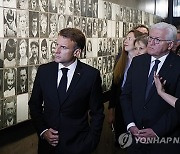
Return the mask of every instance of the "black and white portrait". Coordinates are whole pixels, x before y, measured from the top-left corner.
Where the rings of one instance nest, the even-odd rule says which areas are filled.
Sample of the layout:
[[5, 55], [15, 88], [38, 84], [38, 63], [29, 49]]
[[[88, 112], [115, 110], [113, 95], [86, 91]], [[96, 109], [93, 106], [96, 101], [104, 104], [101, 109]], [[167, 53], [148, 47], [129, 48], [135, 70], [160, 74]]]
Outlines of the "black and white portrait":
[[97, 65], [99, 72], [100, 70], [101, 75], [102, 73], [102, 57], [98, 57], [97, 63], [98, 67]]
[[99, 38], [98, 41], [98, 53], [97, 51], [98, 57], [101, 56], [102, 56], [103, 50], [103, 39]]
[[86, 37], [91, 38], [92, 38], [92, 18], [87, 18], [87, 30]]
[[36, 66], [30, 66], [29, 69], [29, 91], [32, 92], [34, 82], [37, 72], [38, 67]]
[[60, 16], [59, 14], [58, 21], [58, 31], [59, 31], [65, 28], [66, 20], [65, 15], [61, 14]]
[[65, 13], [65, 7], [66, 9], [65, 0], [59, 0], [58, 5], [58, 13], [63, 14]]
[[16, 0], [3, 0], [3, 6], [5, 7], [12, 8], [16, 8]]
[[43, 64], [48, 62], [48, 43], [47, 39], [41, 39], [40, 42], [40, 47], [39, 60], [40, 64]]
[[18, 41], [18, 45], [17, 49], [18, 47], [17, 54], [17, 65], [19, 66], [23, 66], [28, 65], [28, 39], [19, 39]]
[[3, 121], [3, 127], [8, 127], [13, 125], [16, 124], [16, 98], [14, 97], [11, 97], [7, 98], [4, 100], [3, 109], [4, 114], [3, 118], [4, 116]]
[[17, 68], [17, 94], [27, 93], [28, 91], [28, 67], [21, 67]]
[[81, 29], [81, 21], [80, 23], [81, 19], [79, 16], [74, 16], [74, 28]]
[[56, 40], [52, 40], [54, 39], [50, 40], [49, 41], [49, 61], [54, 61], [55, 54], [56, 48], [56, 44], [57, 44]]
[[27, 38], [29, 35], [29, 29], [28, 22], [29, 24], [28, 20], [29, 21], [28, 15], [28, 11], [23, 10], [19, 10], [17, 13], [17, 26], [18, 24], [17, 32], [17, 36], [20, 37]]
[[86, 44], [86, 57], [88, 58], [93, 57], [92, 43], [92, 39], [87, 39]]
[[12, 38], [8, 39], [5, 39], [4, 42], [4, 67], [14, 67], [16, 64], [16, 52], [17, 40], [15, 39], [11, 39]]
[[85, 17], [86, 15], [86, 0], [81, 0], [81, 16]]
[[74, 0], [66, 0], [66, 5], [65, 14], [69, 15], [73, 15], [74, 11]]
[[48, 12], [48, 0], [39, 0], [39, 7], [41, 12]]
[[92, 37], [96, 37], [97, 39], [98, 35], [98, 19], [96, 17], [94, 20], [93, 18], [92, 27]]
[[57, 13], [57, 1], [55, 0], [49, 0], [49, 12], [56, 13]]
[[97, 18], [98, 18], [98, 0], [93, 0], [92, 3], [92, 17]]
[[17, 0], [17, 8], [19, 9], [23, 9], [27, 10], [28, 8], [28, 0]]
[[48, 37], [48, 14], [47, 13], [43, 13], [41, 14], [40, 15], [40, 37], [42, 38], [46, 37], [44, 38]]
[[103, 20], [102, 19], [98, 19], [98, 38], [101, 38], [102, 37], [103, 25]]
[[84, 17], [82, 17], [81, 20], [81, 30], [84, 34], [86, 37], [87, 29], [87, 19]]
[[49, 21], [50, 19], [49, 24], [49, 37], [52, 38], [56, 38], [57, 36], [57, 15], [55, 14], [50, 14], [50, 15], [49, 19], [50, 17]]
[[87, 9], [86, 7], [86, 16], [88, 17], [92, 17], [92, 0], [87, 0], [86, 5]]
[[38, 11], [39, 9], [39, 0], [29, 0], [29, 9], [34, 11]]
[[14, 9], [4, 9], [4, 37], [13, 37], [17, 36], [17, 25], [16, 14], [16, 10]]
[[76, 16], [80, 16], [81, 14], [81, 1], [79, 0], [74, 0], [74, 15]]
[[107, 38], [104, 38], [103, 41], [103, 45], [102, 49], [103, 49], [102, 55], [105, 56], [107, 55]]
[[110, 20], [112, 19], [112, 3], [111, 2], [107, 2], [107, 19]]
[[110, 55], [111, 53], [112, 46], [112, 42], [111, 38], [108, 38], [107, 41], [107, 50], [106, 55]]
[[5, 69], [4, 74], [4, 97], [14, 96], [16, 93], [16, 69], [14, 68], [7, 68], [9, 69]]
[[39, 43], [38, 39], [30, 39], [29, 42], [29, 63], [30, 65], [39, 64]]
[[92, 58], [87, 58], [86, 60], [86, 64], [90, 65], [91, 66], [94, 64], [91, 62], [93, 62]]
[[98, 58], [93, 58], [92, 67], [93, 65], [93, 67], [98, 69], [98, 66], [97, 61], [98, 63], [97, 59]]
[[29, 11], [29, 37], [39, 37], [39, 14], [40, 13], [36, 12]]
[[66, 16], [66, 28], [73, 28], [73, 17], [71, 16]]

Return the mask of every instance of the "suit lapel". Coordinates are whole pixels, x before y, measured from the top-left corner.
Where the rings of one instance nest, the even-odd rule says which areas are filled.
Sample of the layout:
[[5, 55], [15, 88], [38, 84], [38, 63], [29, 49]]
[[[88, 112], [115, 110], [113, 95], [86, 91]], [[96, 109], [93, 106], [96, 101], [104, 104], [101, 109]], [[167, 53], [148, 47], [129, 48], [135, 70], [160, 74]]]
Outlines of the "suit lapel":
[[[171, 52], [170, 52], [165, 61], [164, 62], [164, 63], [159, 72], [160, 77], [163, 77], [165, 80], [164, 76], [165, 78], [166, 74], [170, 74], [170, 72], [169, 72], [173, 66], [173, 56]], [[150, 91], [148, 96], [146, 102], [148, 102], [156, 90], [155, 84], [153, 82], [153, 84]]]
[[67, 91], [66, 97], [65, 98], [62, 102], [61, 105], [63, 105], [64, 104], [66, 99], [67, 99], [74, 88], [78, 82], [80, 78], [81, 77], [83, 72], [82, 71], [81, 63], [78, 59], [78, 61], [74, 74], [69, 87]]

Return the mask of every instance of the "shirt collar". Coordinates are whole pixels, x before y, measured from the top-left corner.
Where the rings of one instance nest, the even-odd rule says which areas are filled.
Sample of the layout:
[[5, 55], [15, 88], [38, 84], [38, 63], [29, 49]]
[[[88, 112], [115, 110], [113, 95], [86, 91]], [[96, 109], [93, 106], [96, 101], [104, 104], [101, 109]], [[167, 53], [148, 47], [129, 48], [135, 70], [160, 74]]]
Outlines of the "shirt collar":
[[59, 69], [57, 70], [60, 70], [62, 68], [68, 68], [68, 70], [72, 70], [73, 69], [74, 71], [77, 65], [77, 58], [72, 64], [67, 67], [64, 67], [60, 62], [59, 65]]
[[167, 54], [159, 58], [158, 59], [152, 56], [151, 57], [151, 63], [152, 63], [156, 60], [160, 60], [160, 62], [164, 62], [166, 58], [169, 54], [168, 52]]

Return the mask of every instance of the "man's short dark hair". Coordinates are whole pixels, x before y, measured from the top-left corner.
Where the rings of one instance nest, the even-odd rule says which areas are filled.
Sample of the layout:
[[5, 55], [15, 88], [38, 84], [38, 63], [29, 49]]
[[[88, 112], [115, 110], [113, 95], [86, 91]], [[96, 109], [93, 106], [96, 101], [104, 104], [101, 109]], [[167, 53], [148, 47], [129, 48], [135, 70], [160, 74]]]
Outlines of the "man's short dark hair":
[[72, 41], [76, 43], [76, 47], [74, 48], [80, 48], [82, 51], [85, 45], [86, 39], [83, 33], [79, 29], [73, 28], [64, 28], [66, 29], [62, 29], [59, 33], [58, 35], [61, 36], [71, 39]]

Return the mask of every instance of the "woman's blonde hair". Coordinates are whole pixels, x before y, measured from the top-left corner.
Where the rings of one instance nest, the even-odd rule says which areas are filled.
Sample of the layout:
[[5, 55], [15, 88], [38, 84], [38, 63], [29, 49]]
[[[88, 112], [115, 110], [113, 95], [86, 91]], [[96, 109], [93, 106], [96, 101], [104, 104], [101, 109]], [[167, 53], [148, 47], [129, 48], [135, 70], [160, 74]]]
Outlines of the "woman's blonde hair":
[[[124, 47], [123, 45], [121, 56], [120, 54], [120, 57], [117, 62], [114, 68], [114, 72], [113, 70], [114, 75], [113, 80], [114, 78], [113, 82], [116, 84], [118, 84], [121, 78], [123, 77], [127, 61], [127, 54], [128, 56], [127, 50], [126, 52]], [[144, 34], [143, 33], [138, 31], [134, 29], [130, 31], [129, 30], [128, 34], [132, 32], [133, 33], [135, 38], [136, 38], [140, 36]]]

